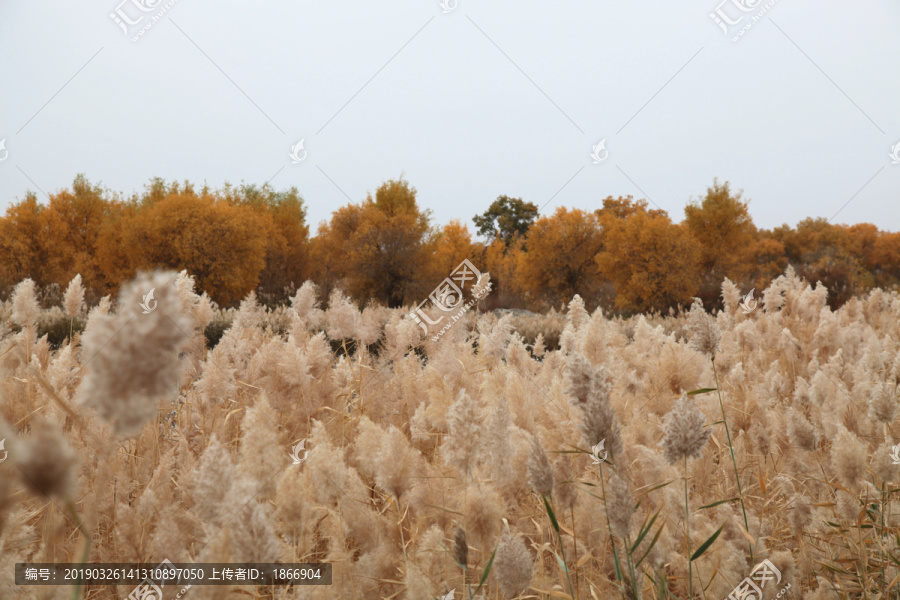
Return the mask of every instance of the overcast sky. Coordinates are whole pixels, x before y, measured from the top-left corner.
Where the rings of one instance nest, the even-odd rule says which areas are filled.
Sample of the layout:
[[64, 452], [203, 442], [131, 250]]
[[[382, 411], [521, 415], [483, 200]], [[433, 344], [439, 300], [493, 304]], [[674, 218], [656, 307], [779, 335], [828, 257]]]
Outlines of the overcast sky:
[[[549, 213], [559, 206], [595, 208], [610, 194], [646, 198], [680, 222], [686, 202], [703, 194], [715, 176], [744, 191], [757, 225], [768, 228], [816, 215], [841, 223], [871, 222], [884, 229], [900, 232], [900, 168], [888, 155], [900, 139], [900, 4], [896, 1], [778, 0], [767, 10], [761, 0], [742, 0], [753, 9], [743, 13], [738, 0], [646, 1], [445, 0], [446, 14], [439, 0], [218, 2], [139, 0], [85, 2], [4, 0], [0, 6], [0, 139], [6, 138], [0, 164], [0, 209], [33, 190], [42, 198], [70, 185], [77, 173], [126, 195], [141, 190], [153, 176], [221, 187], [224, 182], [296, 186], [305, 200], [313, 227], [349, 201], [360, 201], [386, 179], [405, 175], [439, 224], [458, 217], [468, 224], [500, 194], [521, 197]], [[594, 164], [591, 148], [605, 138], [604, 161]], [[709, 16], [719, 8], [720, 17], [740, 22], [724, 30]], [[303, 138], [302, 161], [292, 165], [291, 148]], [[162, 15], [136, 42], [131, 39], [162, 10]], [[753, 24], [736, 42], [731, 40], [748, 22]]]

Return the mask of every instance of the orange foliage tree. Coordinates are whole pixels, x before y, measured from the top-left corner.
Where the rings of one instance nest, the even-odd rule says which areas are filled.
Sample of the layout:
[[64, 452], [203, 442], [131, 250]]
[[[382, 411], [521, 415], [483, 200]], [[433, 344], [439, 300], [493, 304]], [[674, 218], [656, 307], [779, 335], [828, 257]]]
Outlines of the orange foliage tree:
[[524, 252], [520, 252], [516, 274], [517, 286], [525, 292], [531, 300], [539, 304], [551, 305], [560, 302], [568, 302], [576, 294], [582, 295], [588, 305], [596, 306], [599, 282], [595, 257], [602, 244], [602, 234], [599, 220], [595, 214], [578, 209], [559, 207], [552, 216], [541, 217], [529, 229]]
[[434, 285], [429, 259], [433, 251], [434, 235], [429, 223], [429, 211], [421, 210], [416, 201], [416, 190], [404, 179], [386, 181], [377, 189], [374, 199], [370, 194], [362, 204], [351, 204], [334, 211], [331, 222], [320, 225], [314, 249], [314, 255], [320, 278], [326, 283], [326, 290], [339, 282], [354, 299], [363, 302], [372, 299], [393, 307], [420, 301], [420, 297]]
[[260, 187], [243, 185], [236, 189], [227, 187], [222, 195], [224, 200], [234, 205], [250, 207], [256, 211], [264, 224], [264, 235], [266, 240], [265, 265], [259, 276], [258, 295], [269, 305], [285, 301], [295, 288], [299, 288], [311, 275], [309, 229], [306, 223], [306, 209], [296, 187], [284, 192], [275, 192], [267, 186]]
[[485, 300], [486, 306], [495, 307], [524, 307], [525, 303], [522, 297], [523, 291], [518, 285], [517, 268], [524, 252], [524, 238], [515, 238], [508, 247], [502, 238], [497, 237], [483, 251], [485, 269], [491, 273], [492, 290]]
[[189, 194], [169, 194], [146, 209], [138, 212], [126, 224], [123, 241], [132, 265], [138, 268], [164, 267], [178, 270], [185, 269], [196, 278], [198, 289], [206, 292], [219, 304], [233, 303], [257, 287], [259, 274], [265, 265], [267, 241], [265, 236], [267, 225], [264, 218], [250, 207], [218, 202], [210, 195]]
[[449, 276], [453, 270], [465, 259], [469, 259], [481, 271], [485, 270], [482, 256], [484, 248], [479, 244], [474, 243], [467, 227], [460, 220], [452, 220], [447, 224], [434, 237], [431, 279], [440, 281]]
[[685, 224], [692, 235], [700, 244], [700, 263], [702, 286], [699, 295], [707, 306], [718, 302], [721, 283], [726, 277], [734, 281], [741, 281], [752, 271], [752, 255], [756, 241], [756, 228], [749, 213], [748, 204], [742, 200], [740, 193], [732, 194], [728, 182], [720, 184], [716, 179], [702, 200], [692, 202], [685, 207]]
[[882, 233], [875, 242], [872, 251], [869, 262], [877, 286], [897, 286], [900, 281], [900, 233]]
[[135, 276], [138, 266], [134, 264], [127, 246], [126, 237], [127, 233], [131, 228], [139, 207], [133, 202], [126, 202], [115, 200], [109, 203], [106, 219], [97, 241], [97, 261], [104, 284], [96, 291], [102, 294], [114, 294], [121, 283], [130, 280]]
[[28, 194], [22, 202], [9, 206], [4, 217], [0, 222], [0, 280], [4, 289], [13, 286], [23, 279], [28, 278], [43, 286], [56, 281], [60, 276], [59, 257], [61, 248], [54, 241], [60, 230], [59, 222], [45, 205], [40, 204], [34, 194]]
[[49, 210], [57, 221], [59, 227], [54, 239], [58, 246], [57, 257], [59, 261], [60, 272], [55, 276], [59, 283], [70, 281], [76, 274], [81, 274], [85, 286], [92, 289], [103, 289], [108, 287], [98, 253], [99, 241], [114, 209], [110, 201], [105, 198], [103, 189], [98, 185], [91, 185], [84, 176], [78, 175], [73, 182], [72, 191], [64, 190], [50, 197]]
[[788, 265], [788, 261], [783, 243], [773, 238], [767, 233], [761, 232], [758, 238], [752, 245], [749, 259], [750, 269], [750, 274], [747, 279], [746, 284], [755, 289], [759, 290], [763, 289], [774, 279], [784, 272]]
[[798, 274], [812, 283], [820, 282], [829, 290], [828, 303], [834, 309], [843, 304], [862, 288], [864, 277], [861, 257], [854, 255], [852, 243], [846, 227], [833, 225], [824, 218], [805, 218], [794, 228], [784, 225], [775, 229], [773, 233], [784, 245], [788, 260], [794, 265]]
[[595, 260], [602, 275], [615, 285], [615, 308], [629, 312], [656, 311], [688, 304], [700, 287], [699, 268], [702, 252], [699, 243], [692, 238], [683, 225], [673, 224], [665, 212], [660, 210], [648, 210], [646, 201], [632, 202], [630, 198], [609, 199], [604, 200], [604, 207], [597, 212], [604, 229], [604, 247]]

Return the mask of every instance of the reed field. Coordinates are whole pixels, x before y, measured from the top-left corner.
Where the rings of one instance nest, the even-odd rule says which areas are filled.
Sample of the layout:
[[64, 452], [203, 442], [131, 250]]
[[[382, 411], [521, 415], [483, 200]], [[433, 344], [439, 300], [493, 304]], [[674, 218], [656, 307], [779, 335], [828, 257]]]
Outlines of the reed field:
[[[756, 578], [764, 598], [900, 599], [900, 396], [900, 295], [876, 288], [832, 310], [824, 285], [812, 285], [787, 268], [748, 307], [744, 292], [726, 279], [720, 290], [724, 309], [710, 315], [697, 300], [687, 311], [611, 318], [576, 296], [560, 309], [539, 314], [521, 310], [484, 311], [477, 302], [437, 338], [409, 317], [410, 308], [359, 307], [337, 289], [326, 297], [307, 281], [285, 307], [265, 308], [251, 292], [235, 310], [216, 307], [186, 272], [142, 272], [115, 297], [87, 307], [79, 277], [72, 281], [58, 306], [39, 305], [32, 280], [23, 280], [0, 309], [0, 435], [8, 455], [0, 467], [0, 599], [125, 599], [130, 586], [16, 586], [14, 563], [320, 562], [333, 564], [332, 586], [192, 586], [183, 599], [472, 599], [759, 598], [732, 592], [762, 564], [767, 577]], [[476, 283], [489, 291], [488, 273]]]

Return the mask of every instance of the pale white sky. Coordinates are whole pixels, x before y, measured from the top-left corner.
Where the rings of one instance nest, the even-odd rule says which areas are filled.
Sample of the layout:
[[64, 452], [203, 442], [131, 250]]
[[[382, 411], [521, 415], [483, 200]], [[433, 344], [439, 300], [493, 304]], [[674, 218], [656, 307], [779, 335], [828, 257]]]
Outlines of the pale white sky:
[[[559, 205], [595, 209], [608, 194], [646, 197], [680, 221], [686, 201], [703, 194], [715, 176], [746, 192], [756, 224], [767, 228], [817, 215], [845, 223], [871, 222], [883, 229], [900, 231], [900, 164], [893, 165], [888, 153], [900, 140], [900, 4], [895, 1], [779, 0], [736, 44], [709, 18], [719, 1], [666, 2], [446, 0], [457, 8], [444, 15], [438, 0], [217, 2], [177, 0], [137, 43], [129, 39], [165, 5], [142, 13], [139, 0], [81, 2], [6, 0], [0, 5], [0, 134], [10, 154], [0, 165], [0, 209], [23, 197], [27, 188], [51, 193], [70, 185], [76, 173], [128, 195], [156, 176], [219, 187], [226, 181], [299, 188], [314, 227], [349, 199], [359, 201], [384, 180], [404, 173], [439, 224], [458, 217], [468, 224], [500, 194], [523, 197], [550, 212]], [[747, 23], [764, 5], [744, 14], [730, 0], [720, 6], [724, 15]], [[117, 9], [130, 20], [146, 15], [125, 34], [108, 15]], [[598, 165], [590, 157], [591, 147], [605, 137], [609, 157]], [[288, 152], [303, 137], [308, 156], [292, 165]]]

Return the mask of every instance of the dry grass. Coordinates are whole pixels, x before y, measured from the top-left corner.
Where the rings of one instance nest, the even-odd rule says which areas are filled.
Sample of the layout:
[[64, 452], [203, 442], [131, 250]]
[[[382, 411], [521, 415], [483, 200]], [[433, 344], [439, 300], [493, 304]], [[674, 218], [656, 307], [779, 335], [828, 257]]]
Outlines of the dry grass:
[[[67, 325], [75, 336], [54, 350], [37, 332], [42, 316], [25, 285], [0, 310], [0, 432], [10, 456], [0, 467], [0, 598], [71, 598], [75, 589], [13, 586], [14, 562], [133, 562], [318, 561], [334, 563], [334, 585], [288, 589], [192, 587], [184, 598], [435, 598], [454, 588], [458, 599], [472, 597], [493, 554], [491, 573], [478, 593], [485, 598], [689, 598], [724, 598], [764, 558], [782, 572], [782, 582], [764, 589], [766, 599], [790, 582], [789, 598], [897, 598], [900, 575], [900, 468], [889, 457], [897, 438], [898, 381], [900, 377], [900, 296], [876, 290], [831, 312], [823, 288], [812, 288], [789, 272], [766, 289], [759, 309], [744, 315], [734, 286], [723, 285], [726, 310], [702, 323], [699, 314], [613, 320], [586, 312], [577, 296], [564, 314], [468, 316], [435, 343], [400, 311], [369, 306], [362, 312], [337, 295], [323, 312], [309, 284], [299, 290], [291, 307], [266, 311], [251, 295], [237, 311], [220, 311], [194, 293], [191, 278], [170, 273], [144, 277], [108, 309], [93, 309], [82, 335], [72, 324], [83, 318], [76, 289], [68, 294]], [[702, 414], [709, 441], [693, 440], [695, 418], [667, 419], [683, 392], [718, 387], [686, 398]], [[96, 587], [82, 590], [87, 599], [125, 598], [130, 590]], [[303, 465], [291, 465], [290, 448], [304, 438], [309, 454]], [[147, 316], [137, 304], [152, 284], [159, 307]], [[611, 454], [598, 466], [589, 453], [601, 434]], [[223, 335], [210, 352], [203, 333], [212, 322]], [[696, 552], [719, 530], [717, 538], [693, 561], [687, 551]], [[688, 433], [665, 430], [673, 422], [689, 423]]]

